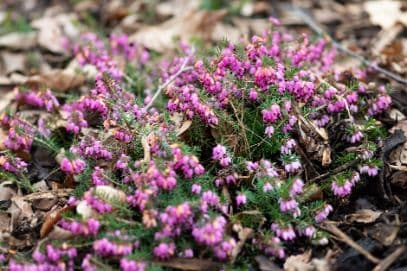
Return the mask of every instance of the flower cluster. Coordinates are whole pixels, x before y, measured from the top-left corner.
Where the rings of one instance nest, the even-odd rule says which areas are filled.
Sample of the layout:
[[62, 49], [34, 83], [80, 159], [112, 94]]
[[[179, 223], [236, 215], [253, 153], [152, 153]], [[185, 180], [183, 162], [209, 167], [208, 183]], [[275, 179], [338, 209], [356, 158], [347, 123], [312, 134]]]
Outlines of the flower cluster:
[[[391, 100], [384, 89], [365, 91], [368, 87], [362, 82], [349, 81], [343, 73], [329, 72], [335, 52], [323, 38], [313, 42], [306, 34], [298, 41], [291, 36], [277, 31], [267, 31], [261, 36], [255, 36], [245, 45], [222, 44], [218, 54], [200, 60], [189, 46], [182, 44], [183, 55], [165, 61], [150, 63], [148, 51], [131, 43], [127, 36], [115, 34], [106, 42], [91, 33], [85, 34], [73, 50], [76, 59], [82, 66], [91, 65], [97, 69], [95, 85], [76, 100], [57, 100], [50, 90], [40, 91], [16, 92], [19, 104], [57, 112], [55, 117], [69, 133], [58, 138], [56, 148], [48, 138], [57, 137], [61, 133], [43, 119], [38, 119], [38, 129], [17, 115], [3, 114], [1, 124], [10, 130], [3, 144], [15, 154], [0, 155], [0, 169], [8, 174], [23, 174], [30, 164], [18, 155], [30, 153], [32, 145], [38, 143], [39, 135], [52, 154], [64, 152], [62, 159], [56, 157], [60, 171], [75, 182], [75, 197], [67, 201], [71, 211], [56, 224], [73, 234], [75, 238], [58, 248], [48, 245], [44, 253], [38, 251], [33, 258], [35, 263], [29, 266], [10, 261], [9, 270], [53, 270], [64, 263], [67, 270], [73, 269], [73, 257], [83, 270], [97, 270], [98, 265], [110, 265], [125, 271], [147, 270], [154, 260], [165, 261], [175, 257], [192, 258], [196, 256], [224, 261], [244, 262], [235, 253], [246, 255], [261, 253], [282, 259], [287, 256], [286, 244], [305, 240], [322, 245], [327, 243], [324, 232], [315, 225], [325, 220], [333, 210], [329, 198], [314, 200], [308, 192], [316, 187], [325, 194], [345, 198], [366, 176], [375, 177], [380, 169], [377, 147], [382, 139], [381, 130], [374, 125], [377, 117], [389, 108]], [[131, 79], [122, 66], [131, 66], [148, 79], [149, 89], [154, 82], [161, 82], [156, 96], [141, 94], [128, 83]], [[357, 158], [361, 160], [361, 165], [354, 165], [317, 183], [310, 183], [310, 163], [316, 163], [321, 175]], [[238, 226], [254, 231], [241, 248], [237, 242], [239, 234], [233, 232]], [[110, 190], [108, 197], [96, 194], [101, 185]], [[158, 102], [157, 94], [167, 95], [164, 103]], [[338, 125], [343, 125], [345, 133], [336, 133]], [[89, 215], [86, 221], [78, 213]], [[80, 253], [69, 246], [76, 245]], [[77, 244], [85, 240], [83, 247]], [[116, 194], [119, 205], [114, 201]]]

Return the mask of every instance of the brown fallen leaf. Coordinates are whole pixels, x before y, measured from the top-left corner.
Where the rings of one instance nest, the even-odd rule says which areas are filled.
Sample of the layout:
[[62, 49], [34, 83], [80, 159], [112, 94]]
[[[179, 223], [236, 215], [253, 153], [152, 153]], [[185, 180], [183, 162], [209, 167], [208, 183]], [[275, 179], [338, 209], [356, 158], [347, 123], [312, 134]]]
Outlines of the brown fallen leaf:
[[9, 214], [5, 212], [0, 212], [0, 232], [9, 232], [11, 231], [10, 226], [11, 218], [10, 214]]
[[311, 250], [308, 250], [308, 251], [302, 254], [294, 255], [287, 258], [284, 264], [284, 270], [287, 271], [309, 271], [314, 270], [314, 267], [309, 263], [311, 258]]
[[37, 43], [36, 39], [37, 37], [37, 33], [35, 32], [29, 32], [25, 33], [17, 32], [13, 32], [2, 36], [0, 36], [0, 47], [4, 47], [15, 50], [26, 50], [35, 47]]
[[264, 271], [282, 271], [282, 269], [274, 263], [267, 258], [268, 257], [262, 256], [256, 256], [255, 259], [258, 265], [259, 269], [259, 270]]
[[376, 221], [380, 216], [383, 213], [379, 211], [375, 211], [368, 209], [361, 209], [352, 214], [347, 215], [345, 216], [345, 220], [349, 223], [356, 222], [368, 224], [366, 223], [372, 223]]
[[65, 91], [81, 86], [85, 81], [85, 76], [74, 71], [69, 69], [55, 69], [41, 75], [37, 75], [29, 77], [25, 83], [32, 85], [43, 85], [57, 91]]
[[379, 32], [376, 38], [372, 41], [372, 45], [373, 45], [371, 50], [376, 56], [380, 56], [380, 55], [387, 45], [391, 43], [403, 29], [403, 25], [399, 23], [396, 23], [388, 29], [384, 29]]
[[393, 174], [391, 178], [391, 184], [395, 186], [396, 187], [403, 189], [407, 189], [407, 170], [405, 171], [398, 171]]
[[399, 226], [385, 223], [377, 223], [368, 229], [368, 234], [373, 238], [378, 241], [385, 246], [389, 246], [392, 245], [396, 238], [400, 229], [400, 227]]
[[53, 17], [43, 17], [30, 23], [34, 29], [38, 29], [38, 44], [42, 47], [54, 53], [59, 54], [68, 54], [68, 50], [64, 46], [65, 37], [74, 38], [79, 35], [79, 31], [73, 22], [76, 18], [76, 14], [60, 14]]
[[2, 54], [1, 52], [1, 57], [4, 68], [4, 73], [7, 75], [13, 72], [23, 72], [25, 71], [26, 61], [26, 57], [25, 55], [21, 53], [17, 53], [3, 52]]
[[94, 194], [101, 198], [107, 202], [112, 204], [115, 203], [122, 203], [126, 202], [126, 194], [122, 191], [111, 186], [105, 185], [99, 185], [94, 188]]
[[73, 233], [69, 231], [65, 230], [60, 227], [56, 225], [54, 225], [54, 226], [50, 232], [46, 236], [47, 239], [50, 240], [68, 240], [75, 236], [73, 234]]
[[209, 260], [197, 259], [189, 259], [177, 258], [168, 261], [162, 262], [156, 262], [155, 260], [154, 264], [160, 265], [166, 267], [183, 270], [202, 271], [215, 271], [222, 270], [224, 266], [220, 263], [214, 262]]
[[175, 48], [179, 45], [174, 42], [174, 38], [178, 38], [183, 41], [189, 41], [190, 38], [194, 36], [198, 36], [205, 40], [210, 40], [212, 31], [215, 25], [226, 13], [224, 10], [212, 11], [199, 10], [199, 11], [188, 12], [188, 13], [171, 19], [159, 25], [153, 26], [147, 26], [143, 28], [138, 32], [130, 36], [129, 40], [140, 44], [148, 48], [159, 52], [163, 52], [166, 50]]
[[407, 12], [402, 10], [402, 1], [384, 0], [375, 0], [373, 1], [367, 1], [363, 3], [364, 10], [369, 14], [370, 20], [373, 24], [380, 25], [383, 29], [387, 29], [393, 26], [397, 21], [407, 26]]
[[83, 200], [79, 202], [76, 207], [76, 213], [77, 213], [82, 216], [83, 219], [87, 219], [89, 218], [96, 217], [97, 216], [97, 212], [93, 210], [93, 208], [84, 200]]
[[47, 214], [46, 215], [45, 220], [41, 227], [40, 232], [40, 237], [43, 238], [47, 236], [51, 231], [56, 223], [61, 219], [63, 213], [73, 209], [75, 207], [73, 206], [66, 206], [66, 207], [55, 210], [52, 211]]
[[244, 227], [240, 224], [234, 224], [233, 227], [233, 229], [238, 235], [239, 240], [237, 244], [234, 248], [232, 252], [232, 257], [231, 262], [234, 263], [237, 257], [247, 240], [252, 237], [253, 233], [253, 229], [246, 227]]

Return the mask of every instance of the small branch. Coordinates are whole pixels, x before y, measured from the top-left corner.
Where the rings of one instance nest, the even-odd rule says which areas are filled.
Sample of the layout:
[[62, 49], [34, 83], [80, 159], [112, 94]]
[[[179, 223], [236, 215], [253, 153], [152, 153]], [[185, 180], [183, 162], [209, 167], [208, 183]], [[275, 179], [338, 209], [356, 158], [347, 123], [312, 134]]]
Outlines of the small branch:
[[185, 57], [185, 59], [178, 71], [169, 78], [163, 84], [159, 86], [151, 100], [144, 108], [146, 110], [148, 110], [153, 105], [155, 101], [159, 96], [164, 89], [169, 85], [181, 74], [186, 71], [192, 70], [194, 68], [191, 66], [186, 66], [188, 63], [192, 54], [193, 54], [194, 50], [192, 50], [191, 54]]
[[325, 227], [322, 227], [325, 229], [336, 236], [341, 241], [353, 248], [372, 262], [376, 264], [377, 264], [382, 261], [381, 260], [374, 256], [368, 251], [364, 249], [364, 248], [354, 241], [343, 232], [337, 227], [333, 224], [329, 223], [324, 223]]
[[405, 246], [402, 246], [398, 248], [392, 253], [379, 263], [373, 270], [374, 271], [384, 271], [388, 269], [399, 257], [400, 256], [405, 252], [406, 248]]
[[310, 180], [309, 182], [315, 182], [325, 178], [331, 175], [333, 175], [343, 171], [352, 166], [356, 164], [360, 161], [359, 159], [355, 159], [332, 170], [318, 176]]
[[360, 55], [348, 49], [341, 44], [335, 40], [315, 22], [315, 20], [302, 9], [293, 5], [292, 8], [295, 13], [315, 32], [319, 35], [323, 36], [334, 45], [337, 49], [350, 56], [357, 59], [362, 62], [362, 63], [383, 74], [390, 78], [403, 84], [407, 84], [407, 79], [403, 78], [400, 76], [392, 72], [380, 67], [376, 64], [372, 62]]

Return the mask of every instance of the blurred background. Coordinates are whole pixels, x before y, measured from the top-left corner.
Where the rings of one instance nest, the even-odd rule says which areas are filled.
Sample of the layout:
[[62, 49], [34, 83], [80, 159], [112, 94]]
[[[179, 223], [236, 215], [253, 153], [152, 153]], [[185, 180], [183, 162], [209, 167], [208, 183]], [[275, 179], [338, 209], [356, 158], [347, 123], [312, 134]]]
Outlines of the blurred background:
[[1, 0], [0, 5], [0, 88], [32, 81], [32, 76], [47, 74], [54, 69], [64, 67], [69, 59], [69, 53], [63, 43], [68, 39], [72, 40], [78, 37], [81, 32], [91, 31], [106, 35], [112, 32], [128, 34], [132, 40], [151, 50], [167, 54], [178, 46], [176, 39], [195, 43], [201, 46], [208, 46], [213, 43], [225, 39], [232, 41], [247, 39], [255, 34], [260, 34], [270, 27], [268, 17], [272, 16], [281, 20], [281, 27], [289, 33], [296, 32], [305, 32], [323, 35], [336, 41], [344, 50], [357, 56], [343, 55], [337, 66], [342, 69], [359, 66], [362, 57], [376, 64], [401, 78], [407, 78], [407, 1], [380, 0], [376, 1], [313, 0], [291, 1], [209, 0], [171, 0], [167, 1], [147, 0], [132, 1], [120, 0], [105, 1], [91, 0], [66, 0], [62, 1], [32, 0]]

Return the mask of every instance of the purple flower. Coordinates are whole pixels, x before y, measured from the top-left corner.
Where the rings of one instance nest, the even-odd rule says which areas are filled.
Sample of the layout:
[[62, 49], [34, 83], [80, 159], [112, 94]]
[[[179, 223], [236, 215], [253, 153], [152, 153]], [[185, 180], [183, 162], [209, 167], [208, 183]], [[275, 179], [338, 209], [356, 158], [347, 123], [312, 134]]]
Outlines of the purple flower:
[[315, 220], [318, 224], [319, 223], [323, 221], [327, 218], [329, 214], [333, 209], [331, 205], [327, 204], [325, 204], [323, 208], [318, 211], [315, 216]]
[[161, 243], [153, 249], [154, 256], [161, 260], [166, 260], [172, 257], [175, 253], [176, 248], [174, 243]]
[[344, 180], [346, 181], [342, 184], [338, 184], [338, 182], [334, 181], [332, 183], [331, 188], [334, 195], [341, 197], [345, 197], [349, 195], [351, 193], [352, 187], [352, 183], [348, 180]]
[[144, 271], [146, 267], [146, 264], [143, 262], [137, 262], [133, 260], [130, 260], [123, 258], [121, 259], [120, 260], [120, 267], [122, 271]]
[[247, 199], [245, 194], [243, 193], [239, 193], [236, 197], [236, 202], [237, 206], [244, 205], [247, 203]]
[[299, 194], [302, 193], [304, 185], [303, 181], [301, 179], [297, 178], [293, 181], [293, 182], [290, 188], [290, 190], [289, 192], [291, 196], [294, 196]]
[[219, 144], [213, 148], [212, 155], [212, 159], [219, 161], [221, 166], [223, 167], [227, 167], [232, 161], [228, 154], [225, 146]]
[[365, 165], [365, 166], [360, 167], [359, 171], [363, 174], [367, 174], [369, 176], [373, 177], [377, 175], [378, 173], [378, 168], [374, 166], [369, 165]]

